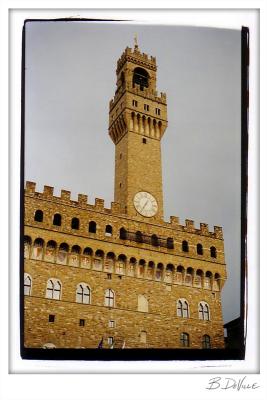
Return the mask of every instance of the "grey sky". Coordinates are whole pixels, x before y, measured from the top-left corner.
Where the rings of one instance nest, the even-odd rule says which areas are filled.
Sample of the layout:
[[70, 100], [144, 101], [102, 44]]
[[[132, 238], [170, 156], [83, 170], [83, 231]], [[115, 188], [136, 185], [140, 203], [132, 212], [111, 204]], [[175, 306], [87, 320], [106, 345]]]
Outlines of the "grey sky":
[[133, 38], [137, 33], [140, 50], [156, 57], [158, 66], [157, 89], [167, 93], [168, 115], [169, 124], [162, 141], [162, 159], [165, 220], [171, 215], [179, 216], [182, 224], [186, 218], [195, 220], [196, 224], [207, 222], [212, 231], [214, 225], [222, 226], [224, 231], [226, 261], [228, 269], [228, 280], [223, 290], [223, 311], [225, 323], [239, 315], [240, 267], [240, 83], [241, 76], [240, 55], [240, 31], [220, 29], [166, 26], [127, 25], [110, 23], [72, 22], [32, 22], [26, 24], [26, 86], [25, 179], [37, 182], [37, 190], [42, 190], [43, 184], [54, 186], [56, 195], [63, 189], [71, 190], [74, 200], [78, 193], [88, 194], [90, 204], [97, 197], [103, 198], [107, 207], [113, 199], [114, 163], [114, 145], [108, 135], [108, 105], [115, 92], [116, 62], [127, 45], [133, 48]]

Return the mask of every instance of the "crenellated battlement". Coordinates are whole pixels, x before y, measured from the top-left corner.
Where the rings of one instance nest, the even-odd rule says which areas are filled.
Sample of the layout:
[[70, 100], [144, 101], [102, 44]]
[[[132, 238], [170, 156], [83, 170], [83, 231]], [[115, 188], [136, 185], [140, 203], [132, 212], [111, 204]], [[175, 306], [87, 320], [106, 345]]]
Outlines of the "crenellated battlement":
[[150, 56], [144, 53], [141, 53], [137, 45], [136, 47], [135, 45], [134, 49], [127, 47], [117, 62], [117, 68], [116, 73], [118, 74], [121, 69], [123, 65], [126, 61], [131, 62], [132, 62], [141, 66], [151, 69], [154, 71], [158, 70], [157, 69], [156, 62], [156, 57]]
[[170, 220], [167, 224], [171, 225], [174, 228], [178, 230], [182, 230], [182, 231], [195, 234], [199, 234], [203, 236], [212, 237], [218, 239], [223, 239], [223, 234], [222, 227], [216, 226], [214, 226], [214, 230], [213, 232], [209, 231], [209, 227], [208, 224], [204, 223], [200, 223], [200, 227], [199, 228], [195, 227], [195, 222], [192, 220], [186, 219], [185, 221], [185, 225], [181, 225], [179, 222], [179, 217], [174, 216], [170, 216]]
[[[111, 202], [111, 207], [106, 209], [104, 199], [95, 198], [95, 204], [88, 204], [88, 196], [84, 194], [78, 194], [78, 201], [71, 200], [71, 192], [63, 189], [62, 188], [60, 197], [54, 196], [54, 188], [46, 185], [44, 187], [43, 192], [36, 192], [36, 183], [34, 182], [27, 181], [25, 188], [25, 195], [38, 198], [39, 199], [53, 201], [66, 205], [74, 206], [93, 211], [105, 213], [111, 215], [122, 215], [125, 219], [127, 216], [122, 213], [120, 204], [116, 202]], [[222, 227], [214, 226], [214, 231], [210, 233], [209, 228], [207, 223], [201, 223], [199, 228], [195, 227], [195, 221], [188, 219], [185, 220], [185, 225], [180, 224], [178, 216], [170, 216], [170, 221], [162, 221], [162, 224], [166, 227], [170, 227], [178, 231], [182, 231], [188, 233], [197, 234], [218, 239], [223, 239]]]
[[66, 205], [76, 206], [80, 208], [84, 208], [89, 210], [93, 210], [101, 212], [105, 212], [109, 214], [121, 214], [121, 209], [119, 204], [114, 202], [111, 203], [111, 208], [109, 209], [105, 208], [104, 199], [96, 198], [94, 205], [88, 203], [88, 196], [84, 194], [78, 194], [78, 201], [74, 200], [71, 200], [71, 192], [63, 189], [61, 191], [61, 196], [59, 197], [53, 195], [54, 189], [53, 187], [45, 185], [43, 191], [44, 192], [36, 192], [36, 183], [34, 182], [26, 181], [25, 191], [25, 195], [28, 196], [34, 197], [45, 200], [51, 200]]
[[121, 97], [123, 93], [127, 92], [126, 91], [132, 95], [135, 95], [140, 96], [148, 100], [155, 101], [158, 103], [165, 105], [167, 104], [167, 97], [165, 92], [162, 92], [158, 93], [158, 91], [149, 88], [145, 88], [142, 90], [137, 86], [133, 88], [132, 85], [131, 85], [127, 82], [125, 85], [124, 89], [121, 93], [120, 91], [115, 94], [114, 98], [110, 100], [109, 105], [109, 110], [111, 111]]

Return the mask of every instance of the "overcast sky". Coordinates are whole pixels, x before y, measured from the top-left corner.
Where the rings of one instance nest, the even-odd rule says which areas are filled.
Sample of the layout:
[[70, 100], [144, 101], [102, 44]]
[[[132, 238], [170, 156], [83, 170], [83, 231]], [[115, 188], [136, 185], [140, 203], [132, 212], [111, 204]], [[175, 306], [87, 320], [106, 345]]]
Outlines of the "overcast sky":
[[26, 24], [26, 60], [25, 179], [37, 182], [37, 191], [43, 191], [43, 185], [54, 186], [56, 195], [63, 189], [71, 190], [73, 200], [80, 193], [87, 194], [91, 204], [97, 196], [104, 199], [107, 208], [113, 200], [114, 164], [114, 145], [108, 135], [108, 118], [109, 100], [114, 97], [116, 77], [116, 63], [126, 46], [133, 47], [134, 35], [137, 34], [140, 51], [156, 57], [158, 66], [157, 79], [157, 89], [167, 93], [168, 117], [168, 127], [162, 140], [162, 160], [165, 220], [171, 215], [179, 216], [181, 224], [186, 218], [195, 220], [197, 227], [200, 222], [208, 223], [212, 232], [214, 224], [223, 227], [228, 278], [222, 294], [224, 322], [239, 316], [240, 290], [240, 148], [241, 144], [240, 107], [241, 52], [240, 41], [240, 31], [222, 29], [166, 26], [152, 26], [88, 22], [30, 22]]

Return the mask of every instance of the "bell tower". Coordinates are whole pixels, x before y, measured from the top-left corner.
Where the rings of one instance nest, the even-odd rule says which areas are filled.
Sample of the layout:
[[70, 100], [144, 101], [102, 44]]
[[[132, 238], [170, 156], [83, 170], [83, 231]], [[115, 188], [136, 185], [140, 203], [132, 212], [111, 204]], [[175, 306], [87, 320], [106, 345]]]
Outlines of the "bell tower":
[[115, 187], [114, 200], [121, 204], [122, 210], [131, 217], [146, 221], [159, 221], [163, 219], [163, 203], [161, 157], [161, 139], [167, 126], [167, 114], [166, 93], [157, 93], [156, 86], [157, 71], [156, 58], [140, 52], [136, 41], [133, 50], [127, 47], [117, 63], [117, 79], [115, 95], [109, 106], [109, 134], [115, 145]]

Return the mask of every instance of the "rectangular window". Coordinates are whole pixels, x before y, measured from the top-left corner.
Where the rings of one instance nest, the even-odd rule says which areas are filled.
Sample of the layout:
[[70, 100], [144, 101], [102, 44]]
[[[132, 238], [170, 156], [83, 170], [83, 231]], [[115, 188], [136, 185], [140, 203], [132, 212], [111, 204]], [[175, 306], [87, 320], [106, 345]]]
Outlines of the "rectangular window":
[[53, 323], [55, 320], [55, 315], [49, 315], [49, 322]]
[[84, 327], [85, 325], [85, 320], [84, 319], [80, 319], [79, 322], [79, 326], [80, 326]]
[[107, 341], [108, 345], [112, 346], [114, 342], [114, 338], [112, 337], [108, 337]]
[[149, 105], [145, 104], [144, 105], [144, 109], [145, 111], [149, 111]]
[[133, 106], [136, 107], [138, 106], [138, 102], [135, 100], [133, 100], [132, 103]]
[[156, 108], [155, 111], [156, 111], [156, 115], [160, 115], [160, 111], [162, 111], [158, 108]]
[[109, 272], [107, 275], [107, 279], [111, 280], [112, 278], [112, 276]]
[[115, 326], [115, 321], [113, 320], [109, 320], [109, 325], [108, 323], [109, 328], [114, 328]]

